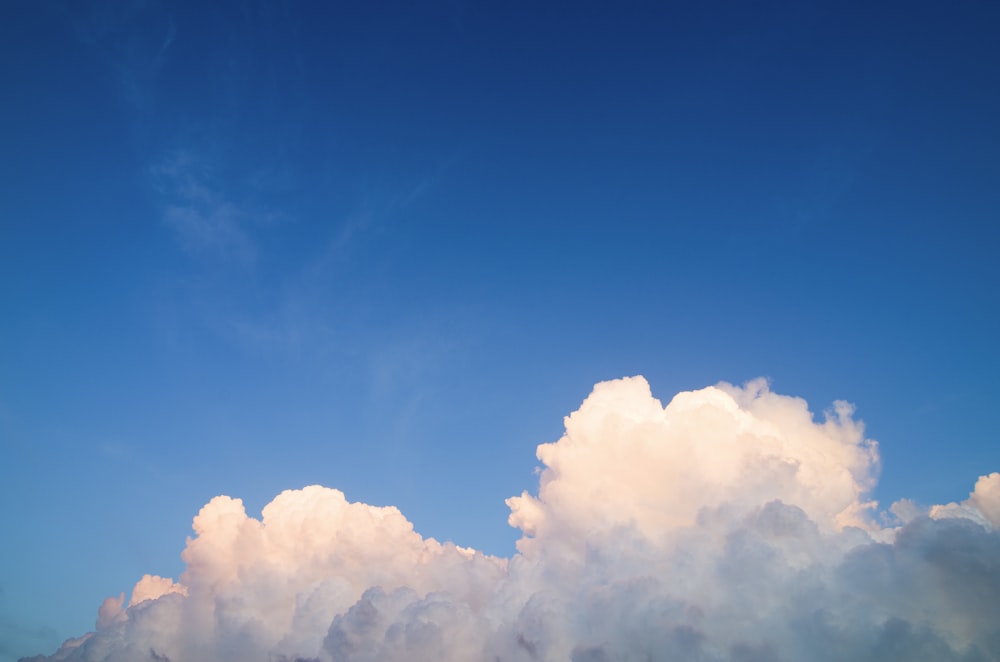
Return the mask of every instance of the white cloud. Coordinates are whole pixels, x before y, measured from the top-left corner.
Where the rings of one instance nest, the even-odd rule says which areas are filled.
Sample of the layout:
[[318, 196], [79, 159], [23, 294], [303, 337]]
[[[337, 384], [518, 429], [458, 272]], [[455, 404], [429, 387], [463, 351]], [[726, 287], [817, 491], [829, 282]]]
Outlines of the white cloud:
[[[701, 510], [726, 504], [751, 508], [775, 499], [798, 505], [826, 530], [848, 523], [864, 524], [862, 495], [873, 485], [877, 459], [877, 445], [863, 437], [863, 426], [852, 420], [850, 407], [840, 402], [822, 423], [816, 423], [803, 400], [771, 393], [762, 380], [741, 388], [725, 385], [677, 395], [665, 408], [652, 396], [645, 380], [639, 377], [598, 384], [579, 410], [566, 419], [566, 433], [558, 442], [539, 446], [538, 457], [545, 465], [537, 498], [525, 494], [508, 500], [512, 513], [510, 522], [533, 538], [578, 543], [598, 530], [633, 524], [647, 536], [663, 535], [675, 528], [693, 524]], [[519, 547], [526, 554], [535, 543], [527, 537]]]
[[178, 593], [183, 595], [187, 594], [186, 587], [180, 584], [175, 583], [172, 579], [153, 575], [146, 574], [137, 583], [133, 589], [130, 600], [130, 607], [147, 600], [153, 600], [165, 595], [173, 593]]
[[990, 522], [993, 527], [1000, 527], [1000, 473], [995, 472], [979, 478], [968, 501], [969, 505], [977, 509]]
[[420, 536], [398, 510], [348, 502], [340, 491], [314, 486], [282, 493], [256, 518], [248, 517], [240, 500], [217, 496], [198, 513], [183, 556], [187, 566], [179, 582], [145, 575], [136, 586], [127, 608], [122, 595], [104, 602], [98, 632], [66, 646], [54, 659], [111, 660], [544, 660], [582, 661], [672, 659], [713, 661], [798, 660], [1000, 660], [1000, 537], [996, 527], [1000, 473], [982, 477], [967, 501], [924, 511], [908, 501], [893, 506], [903, 526], [881, 530], [866, 499], [878, 468], [877, 450], [847, 404], [839, 403], [817, 422], [803, 400], [772, 393], [762, 380], [738, 388], [727, 384], [678, 395], [663, 408], [640, 377], [598, 384], [579, 410], [567, 417], [564, 437], [537, 450], [543, 468], [538, 493], [511, 498], [511, 522], [525, 533], [516, 556], [502, 560]]
[[953, 518], [969, 519], [988, 527], [1000, 527], [1000, 473], [995, 472], [989, 475], [981, 476], [976, 483], [968, 499], [960, 503], [953, 502], [948, 504], [932, 506], [928, 511], [929, 516], [936, 519]]

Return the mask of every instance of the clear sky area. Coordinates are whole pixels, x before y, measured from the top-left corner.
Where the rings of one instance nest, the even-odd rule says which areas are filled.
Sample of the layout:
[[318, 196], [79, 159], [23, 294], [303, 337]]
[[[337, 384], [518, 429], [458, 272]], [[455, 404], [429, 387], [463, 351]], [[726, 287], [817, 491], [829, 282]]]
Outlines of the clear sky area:
[[[727, 382], [735, 403], [763, 392], [803, 398], [820, 427], [828, 410], [865, 424], [851, 448], [877, 448], [877, 458], [836, 460], [865, 490], [836, 506], [876, 500], [869, 517], [888, 526], [890, 505], [903, 499], [916, 510], [967, 500], [980, 477], [1000, 470], [1000, 379], [1000, 4], [993, 2], [207, 2], [6, 0], [0, 4], [0, 583], [0, 661], [55, 652], [66, 639], [94, 630], [102, 600], [130, 590], [145, 573], [181, 581], [193, 517], [218, 494], [242, 499], [250, 519], [281, 492], [316, 484], [343, 491], [348, 502], [397, 507], [418, 533], [506, 560], [535, 552], [514, 542], [551, 521], [575, 521], [537, 491], [557, 457], [536, 458], [536, 446], [562, 438], [565, 422], [600, 382], [641, 375], [664, 406], [677, 394]], [[627, 659], [612, 643], [574, 643], [573, 660]], [[644, 536], [668, 524], [640, 509], [641, 495], [620, 505]], [[640, 380], [629, 380], [609, 403], [645, 402]], [[811, 501], [795, 501], [822, 532], [828, 509]], [[126, 612], [106, 611], [102, 627], [119, 627]], [[331, 636], [308, 653], [335, 656]], [[714, 460], [698, 475], [717, 485]]]

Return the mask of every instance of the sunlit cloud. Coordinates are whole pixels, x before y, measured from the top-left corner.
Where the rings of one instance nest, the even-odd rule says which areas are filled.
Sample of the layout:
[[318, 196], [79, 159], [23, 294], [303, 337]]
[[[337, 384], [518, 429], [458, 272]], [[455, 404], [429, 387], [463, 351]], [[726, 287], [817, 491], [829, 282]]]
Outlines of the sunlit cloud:
[[96, 632], [66, 643], [52, 659], [91, 660], [566, 660], [583, 661], [666, 659], [703, 660], [992, 660], [1000, 658], [1000, 473], [982, 476], [966, 501], [927, 508], [903, 500], [884, 512], [869, 497], [879, 469], [878, 448], [846, 402], [838, 402], [817, 420], [803, 400], [774, 393], [764, 380], [679, 393], [664, 408], [641, 376], [598, 384], [579, 409], [565, 419], [565, 434], [556, 442], [539, 446], [540, 482], [536, 492], [509, 498], [510, 523], [522, 531], [517, 553], [507, 560], [421, 536], [398, 509], [349, 502], [338, 490], [317, 486], [283, 492], [253, 518], [238, 499], [220, 495], [200, 509], [182, 556], [187, 568], [177, 580], [144, 575], [130, 593], [109, 598], [100, 608]]

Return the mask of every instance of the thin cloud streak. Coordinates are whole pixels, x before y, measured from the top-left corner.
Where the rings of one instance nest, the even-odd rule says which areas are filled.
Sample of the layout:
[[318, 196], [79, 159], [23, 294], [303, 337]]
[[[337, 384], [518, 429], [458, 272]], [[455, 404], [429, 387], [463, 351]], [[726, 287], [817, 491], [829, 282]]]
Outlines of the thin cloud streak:
[[177, 150], [150, 170], [163, 201], [163, 221], [176, 235], [181, 246], [190, 253], [211, 253], [246, 263], [252, 262], [256, 255], [256, 248], [245, 227], [254, 218], [246, 209], [229, 199], [211, 184], [211, 171], [207, 164], [189, 151]]

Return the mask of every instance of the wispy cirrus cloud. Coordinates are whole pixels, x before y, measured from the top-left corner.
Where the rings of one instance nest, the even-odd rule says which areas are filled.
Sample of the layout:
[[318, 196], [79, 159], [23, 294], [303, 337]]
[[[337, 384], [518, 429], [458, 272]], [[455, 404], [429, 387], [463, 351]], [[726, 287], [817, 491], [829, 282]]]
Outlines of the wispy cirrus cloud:
[[251, 202], [239, 199], [228, 194], [217, 180], [216, 170], [206, 159], [189, 150], [174, 150], [151, 168], [154, 185], [159, 195], [163, 223], [172, 230], [182, 248], [192, 254], [210, 255], [234, 260], [243, 263], [252, 263], [257, 256], [258, 248], [252, 236], [252, 229], [269, 224], [280, 218], [279, 214]]
[[65, 8], [66, 18], [77, 40], [101, 54], [114, 78], [118, 93], [135, 111], [148, 112], [154, 104], [156, 81], [168, 58], [177, 36], [177, 24], [174, 17], [174, 8], [158, 0], [130, 0], [122, 2], [101, 1], [84, 4], [69, 2]]

